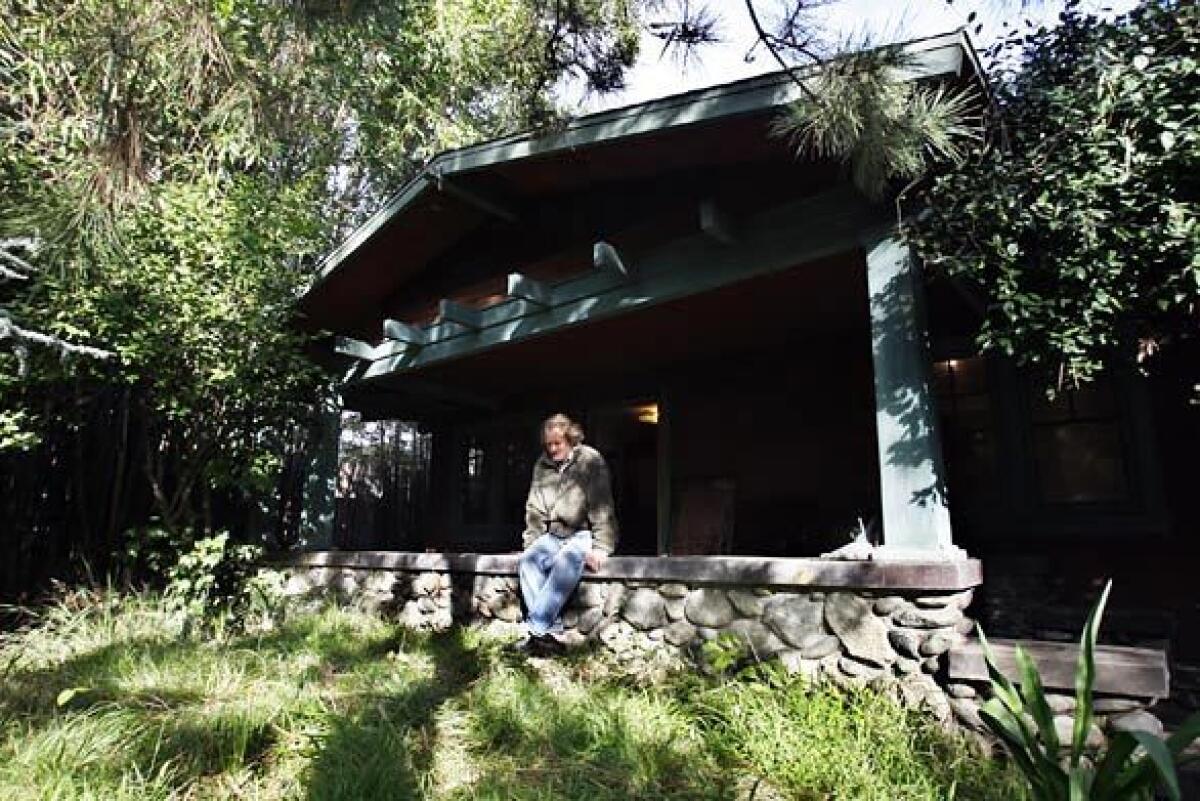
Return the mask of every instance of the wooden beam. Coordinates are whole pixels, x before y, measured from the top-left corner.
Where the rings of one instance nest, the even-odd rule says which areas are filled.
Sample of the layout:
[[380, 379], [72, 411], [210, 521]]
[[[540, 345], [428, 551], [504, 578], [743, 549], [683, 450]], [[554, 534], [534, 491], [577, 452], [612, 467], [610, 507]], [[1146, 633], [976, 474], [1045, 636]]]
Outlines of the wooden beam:
[[736, 240], [734, 229], [731, 219], [711, 198], [701, 202], [699, 207], [700, 229], [711, 238], [725, 245], [733, 244]]
[[548, 285], [519, 273], [510, 273], [507, 278], [507, 287], [506, 294], [511, 298], [520, 299], [544, 307], [552, 306], [552, 292]]
[[498, 403], [490, 398], [453, 386], [431, 381], [415, 376], [407, 376], [386, 388], [369, 388], [369, 391], [347, 393], [343, 395], [345, 408], [368, 415], [373, 419], [402, 419], [407, 416], [420, 417], [423, 412], [444, 411], [448, 408], [466, 409], [481, 412], [494, 412], [498, 407]]
[[479, 310], [467, 307], [457, 302], [447, 299], [442, 299], [439, 303], [439, 319], [443, 322], [451, 322], [473, 331], [481, 329], [482, 324], [482, 316]]
[[427, 346], [430, 341], [429, 333], [425, 329], [392, 319], [386, 319], [383, 324], [383, 334], [385, 338], [402, 342], [419, 347]]
[[798, 264], [861, 249], [861, 231], [879, 225], [885, 213], [869, 205], [854, 189], [846, 187], [763, 211], [741, 221], [739, 239], [733, 246], [714, 248], [708, 237], [700, 232], [662, 245], [639, 256], [638, 280], [632, 283], [614, 272], [593, 270], [554, 286], [555, 304], [547, 309], [524, 301], [508, 301], [478, 311], [482, 328], [436, 336], [429, 346], [378, 359], [369, 365], [361, 363], [347, 379], [366, 382], [583, 324], [617, 316], [794, 267]]
[[519, 217], [505, 204], [495, 198], [475, 190], [471, 190], [449, 180], [444, 172], [438, 171], [432, 175], [439, 191], [450, 195], [484, 212], [509, 223], [515, 223]]
[[630, 277], [630, 271], [624, 263], [615, 247], [604, 241], [594, 243], [593, 252], [593, 264], [596, 269], [618, 274], [626, 278]]

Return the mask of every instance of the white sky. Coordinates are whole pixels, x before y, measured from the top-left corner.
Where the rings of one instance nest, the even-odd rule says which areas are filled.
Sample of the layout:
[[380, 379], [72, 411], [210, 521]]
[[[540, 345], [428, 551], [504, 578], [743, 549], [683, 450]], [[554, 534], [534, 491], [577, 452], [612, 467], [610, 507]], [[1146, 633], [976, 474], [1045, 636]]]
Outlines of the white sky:
[[[604, 96], [586, 96], [578, 84], [567, 84], [560, 88], [560, 98], [579, 115], [741, 79], [778, 69], [776, 62], [761, 46], [746, 58], [756, 38], [743, 0], [690, 0], [693, 7], [705, 7], [720, 20], [718, 32], [723, 41], [697, 48], [698, 59], [681, 66], [670, 54], [660, 56], [664, 44], [646, 31], [638, 61], [627, 75], [627, 89]], [[824, 31], [827, 42], [861, 41], [865, 35], [876, 43], [908, 40], [950, 31], [966, 26], [969, 13], [979, 14], [969, 29], [976, 48], [982, 50], [1006, 32], [1003, 21], [1023, 25], [1026, 18], [1036, 25], [1054, 25], [1063, 4], [1060, 0], [957, 0], [950, 6], [943, 0], [839, 0], [811, 14]], [[1129, 10], [1135, 0], [1089, 0], [1083, 3], [1085, 10], [1108, 14]], [[787, 0], [754, 0], [761, 20], [770, 28], [774, 13]], [[975, 36], [974, 25], [983, 22], [983, 31]], [[659, 15], [663, 20], [671, 18], [669, 10]]]

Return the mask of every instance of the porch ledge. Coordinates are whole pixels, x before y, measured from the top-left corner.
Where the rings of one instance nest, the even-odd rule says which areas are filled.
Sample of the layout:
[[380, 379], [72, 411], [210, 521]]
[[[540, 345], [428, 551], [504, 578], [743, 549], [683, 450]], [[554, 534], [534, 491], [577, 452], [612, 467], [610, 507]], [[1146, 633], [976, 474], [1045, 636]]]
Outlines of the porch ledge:
[[[981, 562], [976, 559], [944, 561], [851, 561], [809, 558], [781, 558], [746, 556], [616, 556], [609, 558], [602, 572], [585, 574], [585, 580], [679, 581], [695, 584], [715, 584], [789, 586], [816, 588], [959, 591], [975, 587], [982, 583]], [[289, 554], [277, 558], [275, 563], [294, 567], [462, 573], [493, 575], [515, 575], [518, 554], [497, 554], [377, 551], [318, 551]]]

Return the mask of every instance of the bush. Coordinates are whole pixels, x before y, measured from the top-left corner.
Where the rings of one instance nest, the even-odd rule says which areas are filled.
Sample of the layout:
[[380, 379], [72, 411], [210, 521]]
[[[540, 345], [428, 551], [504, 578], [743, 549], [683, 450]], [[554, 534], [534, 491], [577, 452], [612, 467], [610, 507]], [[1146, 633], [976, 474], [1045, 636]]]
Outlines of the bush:
[[231, 544], [228, 532], [224, 532], [199, 540], [169, 569], [166, 596], [171, 607], [184, 614], [186, 632], [196, 625], [211, 631], [231, 627], [241, 630], [251, 618], [274, 620], [280, 614], [284, 579], [282, 573], [257, 566], [263, 554], [262, 547], [246, 544]]
[[[151, 586], [161, 588], [166, 580], [168, 571], [180, 559], [181, 545], [178, 538], [160, 524], [154, 523], [125, 531], [122, 536], [124, 546], [117, 559], [120, 580], [128, 587]], [[191, 539], [187, 538], [183, 547], [190, 545]]]
[[[993, 697], [984, 704], [979, 714], [994, 734], [1003, 741], [1027, 781], [1033, 801], [1136, 801], [1152, 799], [1158, 786], [1174, 801], [1182, 798], [1173, 761], [1200, 733], [1200, 715], [1193, 716], [1178, 731], [1164, 742], [1148, 732], [1119, 732], [1113, 735], [1105, 752], [1092, 761], [1085, 754], [1085, 743], [1093, 715], [1094, 655], [1100, 619], [1111, 587], [1109, 582], [1087, 621], [1082, 634], [1076, 677], [1076, 716], [1070, 744], [1060, 744], [1038, 671], [1032, 659], [1018, 646], [1015, 654], [1020, 672], [1019, 690], [996, 666], [985, 636], [979, 631], [992, 684]], [[1069, 756], [1062, 758], [1060, 746], [1069, 750]]]

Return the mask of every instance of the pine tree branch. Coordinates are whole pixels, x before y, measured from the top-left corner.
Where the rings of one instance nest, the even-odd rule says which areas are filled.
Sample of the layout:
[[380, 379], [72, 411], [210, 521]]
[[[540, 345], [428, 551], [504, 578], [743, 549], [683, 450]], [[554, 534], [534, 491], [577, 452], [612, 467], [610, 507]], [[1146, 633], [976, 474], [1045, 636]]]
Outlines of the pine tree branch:
[[[759, 40], [766, 48], [810, 102], [816, 103], [820, 102], [815, 93], [804, 84], [803, 80], [794, 74], [794, 68], [787, 63], [775, 46], [773, 36], [767, 32], [758, 16], [752, 0], [745, 0], [746, 9]], [[805, 51], [801, 50], [816, 62], [821, 63], [819, 59]]]

